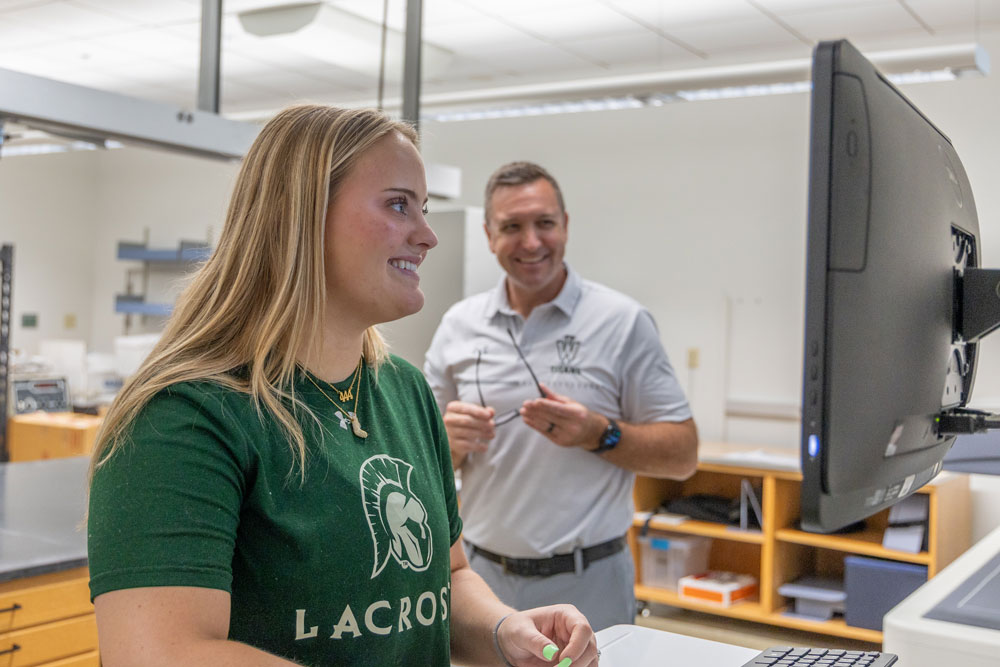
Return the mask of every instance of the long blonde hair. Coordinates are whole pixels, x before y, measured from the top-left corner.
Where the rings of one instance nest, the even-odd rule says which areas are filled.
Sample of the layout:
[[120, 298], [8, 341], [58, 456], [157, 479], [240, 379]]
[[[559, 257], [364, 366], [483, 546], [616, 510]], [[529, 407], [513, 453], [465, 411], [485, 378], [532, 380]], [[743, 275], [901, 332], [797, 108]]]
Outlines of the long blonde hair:
[[[218, 247], [182, 293], [156, 347], [120, 392], [104, 418], [91, 463], [91, 474], [127, 443], [129, 427], [152, 396], [172, 384], [205, 379], [250, 395], [261, 417], [270, 412], [287, 433], [302, 476], [305, 472], [306, 445], [302, 429], [289, 406], [298, 404], [290, 390], [303, 340], [318, 344], [326, 292], [324, 253], [326, 209], [361, 155], [381, 138], [395, 130], [417, 145], [417, 136], [412, 127], [371, 109], [348, 110], [318, 105], [300, 105], [284, 109], [263, 127], [244, 159], [235, 184]], [[363, 353], [366, 363], [375, 370], [389, 355], [380, 333], [372, 326], [364, 334]]]

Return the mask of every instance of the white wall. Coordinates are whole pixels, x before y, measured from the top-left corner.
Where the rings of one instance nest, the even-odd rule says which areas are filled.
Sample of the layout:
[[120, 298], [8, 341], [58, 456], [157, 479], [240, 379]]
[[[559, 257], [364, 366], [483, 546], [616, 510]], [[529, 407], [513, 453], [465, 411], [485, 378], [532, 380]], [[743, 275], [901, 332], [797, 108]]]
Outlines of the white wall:
[[[91, 351], [111, 352], [113, 337], [122, 333], [124, 316], [114, 313], [114, 295], [124, 291], [126, 271], [141, 264], [116, 260], [118, 240], [142, 242], [147, 228], [151, 247], [175, 248], [181, 239], [207, 240], [212, 232], [218, 236], [237, 165], [151, 150], [125, 148], [111, 151], [94, 151], [17, 157], [0, 160], [0, 242], [15, 244], [12, 347], [31, 355], [37, 353], [39, 340], [51, 338], [76, 338], [86, 341]], [[179, 273], [157, 271], [150, 282], [155, 297], [167, 300], [179, 285]], [[38, 329], [22, 329], [21, 316], [25, 312], [38, 313]], [[77, 325], [69, 329], [63, 326], [65, 315], [76, 315]], [[145, 328], [155, 328], [154, 317]]]
[[[176, 248], [181, 240], [216, 242], [219, 235], [238, 167], [236, 163], [224, 162], [160, 151], [128, 148], [94, 154], [93, 168], [98, 185], [95, 194], [91, 261], [94, 268], [94, 293], [89, 341], [93, 351], [111, 352], [113, 338], [124, 331], [124, 315], [114, 314], [114, 295], [124, 291], [127, 269], [142, 267], [139, 262], [125, 262], [116, 259], [118, 241], [142, 242], [147, 228], [150, 248]], [[171, 302], [182, 285], [184, 274], [175, 270], [152, 269], [150, 284], [152, 300]], [[134, 324], [129, 333], [158, 330], [159, 318], [147, 318], [145, 326], [133, 315]]]
[[[0, 243], [14, 244], [11, 347], [30, 355], [36, 353], [41, 339], [66, 338], [87, 339], [91, 324], [91, 307], [95, 268], [93, 259], [94, 245], [95, 193], [99, 179], [92, 168], [94, 155], [90, 153], [28, 156], [0, 160]], [[37, 314], [37, 328], [22, 328], [21, 321], [24, 313]], [[68, 314], [76, 319], [75, 325], [67, 329], [65, 319]]]

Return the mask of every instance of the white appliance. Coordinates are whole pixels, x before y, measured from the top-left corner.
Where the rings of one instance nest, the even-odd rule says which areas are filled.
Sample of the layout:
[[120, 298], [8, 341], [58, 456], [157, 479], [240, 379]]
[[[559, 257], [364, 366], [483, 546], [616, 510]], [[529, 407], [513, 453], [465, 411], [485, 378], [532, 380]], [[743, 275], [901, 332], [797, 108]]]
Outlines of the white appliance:
[[[899, 655], [899, 664], [908, 667], [939, 667], [950, 665], [965, 667], [995, 667], [1000, 664], [1000, 528], [997, 528], [895, 607], [884, 617], [882, 650]], [[956, 620], [939, 620], [928, 616], [947, 616]]]

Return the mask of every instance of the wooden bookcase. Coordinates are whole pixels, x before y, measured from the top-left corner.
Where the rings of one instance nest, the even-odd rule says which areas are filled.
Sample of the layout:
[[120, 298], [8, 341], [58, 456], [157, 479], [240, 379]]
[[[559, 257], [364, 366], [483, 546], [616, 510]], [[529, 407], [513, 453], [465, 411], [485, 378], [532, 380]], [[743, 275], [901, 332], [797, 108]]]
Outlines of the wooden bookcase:
[[682, 482], [638, 476], [634, 491], [636, 511], [652, 510], [666, 499], [699, 493], [738, 498], [741, 480], [746, 479], [761, 491], [763, 530], [745, 530], [717, 523], [689, 520], [677, 524], [651, 520], [650, 532], [709, 536], [713, 538], [709, 568], [751, 574], [759, 580], [759, 595], [754, 599], [727, 607], [681, 598], [676, 591], [644, 584], [641, 579], [641, 554], [637, 538], [644, 521], [637, 518], [628, 536], [636, 562], [636, 596], [639, 601], [654, 602], [718, 615], [881, 644], [882, 632], [846, 625], [842, 618], [821, 622], [798, 619], [783, 615], [790, 601], [778, 593], [779, 587], [805, 574], [844, 575], [844, 556], [854, 554], [925, 565], [931, 578], [970, 546], [971, 525], [968, 477], [945, 472], [918, 492], [929, 495], [928, 551], [910, 553], [882, 548], [882, 533], [888, 522], [888, 509], [868, 519], [864, 531], [849, 534], [825, 535], [807, 533], [797, 529], [801, 475], [797, 472], [736, 465], [702, 462], [694, 476]]

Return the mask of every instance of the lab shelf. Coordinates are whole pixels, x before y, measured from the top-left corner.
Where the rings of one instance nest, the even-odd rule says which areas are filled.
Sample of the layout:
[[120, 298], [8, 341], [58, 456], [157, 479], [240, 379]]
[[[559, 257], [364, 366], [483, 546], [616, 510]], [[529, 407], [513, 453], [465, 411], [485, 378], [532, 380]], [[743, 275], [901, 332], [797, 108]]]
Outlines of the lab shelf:
[[[152, 248], [146, 243], [119, 241], [117, 249], [117, 259], [125, 261], [137, 261], [142, 263], [142, 286], [140, 294], [132, 294], [131, 282], [127, 285], [130, 293], [116, 295], [115, 312], [127, 315], [166, 317], [172, 312], [173, 305], [169, 303], [147, 301], [147, 293], [149, 288], [151, 267], [157, 267], [161, 270], [172, 271], [182, 271], [208, 259], [212, 251], [211, 245], [198, 241], [180, 241], [176, 248]], [[129, 328], [129, 318], [126, 318], [126, 334]]]
[[[738, 498], [745, 479], [761, 493], [762, 530], [739, 530], [723, 524], [688, 520], [679, 522], [651, 519], [650, 531], [713, 537], [708, 568], [753, 575], [759, 581], [758, 599], [727, 607], [680, 598], [676, 591], [643, 584], [638, 537], [644, 523], [638, 514], [628, 535], [636, 563], [636, 596], [640, 601], [654, 602], [713, 614], [876, 643], [882, 642], [882, 632], [847, 625], [841, 617], [826, 621], [805, 620], [784, 615], [791, 600], [778, 592], [779, 587], [805, 575], [843, 576], [845, 555], [856, 554], [927, 566], [928, 577], [932, 577], [969, 547], [971, 538], [969, 479], [963, 474], [943, 473], [917, 492], [928, 496], [927, 550], [914, 554], [882, 547], [882, 534], [888, 524], [888, 509], [866, 520], [864, 529], [850, 533], [827, 535], [808, 533], [798, 529], [801, 477], [796, 471], [770, 469], [753, 465], [719, 463], [719, 456], [699, 464], [697, 472], [688, 480], [678, 481], [638, 476], [633, 492], [637, 512], [653, 511], [669, 499], [697, 494], [707, 494]], [[703, 443], [701, 455], [738, 450], [739, 446], [720, 443]]]
[[175, 263], [179, 264], [199, 262], [207, 259], [211, 253], [211, 248], [202, 242], [181, 241], [178, 247], [165, 249], [150, 248], [145, 244], [119, 241], [117, 252], [117, 259], [139, 261], [153, 263]]

